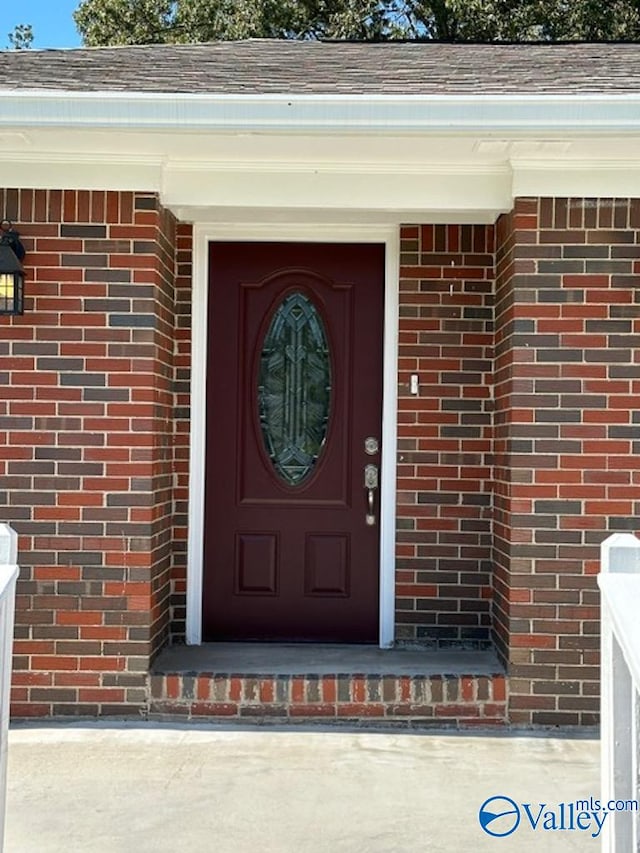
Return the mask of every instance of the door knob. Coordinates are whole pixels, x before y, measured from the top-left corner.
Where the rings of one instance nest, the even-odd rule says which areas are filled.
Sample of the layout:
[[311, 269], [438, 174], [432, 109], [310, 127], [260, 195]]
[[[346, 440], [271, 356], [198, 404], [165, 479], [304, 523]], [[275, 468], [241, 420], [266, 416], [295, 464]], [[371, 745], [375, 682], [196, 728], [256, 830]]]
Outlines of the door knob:
[[376, 523], [376, 518], [374, 509], [375, 499], [375, 493], [378, 488], [378, 467], [374, 464], [369, 463], [364, 467], [364, 486], [367, 491], [367, 504], [366, 525], [372, 526]]

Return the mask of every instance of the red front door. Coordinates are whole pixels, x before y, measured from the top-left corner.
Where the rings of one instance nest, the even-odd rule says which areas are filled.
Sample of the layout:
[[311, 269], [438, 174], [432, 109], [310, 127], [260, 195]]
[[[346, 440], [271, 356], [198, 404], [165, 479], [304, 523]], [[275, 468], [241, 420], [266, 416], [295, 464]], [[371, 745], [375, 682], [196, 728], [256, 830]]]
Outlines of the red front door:
[[[205, 639], [343, 642], [376, 642], [378, 638], [379, 559], [379, 493], [374, 484], [380, 465], [384, 264], [384, 245], [225, 242], [210, 244], [209, 341], [208, 355], [205, 535], [204, 550], [203, 635]], [[365, 487], [366, 465], [371, 489]]]

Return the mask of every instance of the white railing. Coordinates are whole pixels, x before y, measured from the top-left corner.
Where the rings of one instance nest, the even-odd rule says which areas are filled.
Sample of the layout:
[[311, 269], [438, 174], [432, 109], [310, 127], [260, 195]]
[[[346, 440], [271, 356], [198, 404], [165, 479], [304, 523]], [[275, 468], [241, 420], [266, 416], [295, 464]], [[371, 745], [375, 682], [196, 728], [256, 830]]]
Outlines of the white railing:
[[17, 556], [17, 533], [6, 524], [0, 524], [0, 852], [3, 848], [6, 799], [6, 783], [11, 674], [16, 580], [18, 575]]
[[[605, 805], [615, 800], [621, 810], [610, 811], [604, 823], [602, 835], [602, 853], [631, 853], [638, 850], [640, 814], [632, 807], [640, 798], [639, 776], [640, 748], [640, 540], [631, 534], [614, 534], [601, 544], [601, 570], [598, 581], [601, 592], [601, 740], [602, 798]], [[624, 808], [626, 803], [632, 804], [629, 809]]]

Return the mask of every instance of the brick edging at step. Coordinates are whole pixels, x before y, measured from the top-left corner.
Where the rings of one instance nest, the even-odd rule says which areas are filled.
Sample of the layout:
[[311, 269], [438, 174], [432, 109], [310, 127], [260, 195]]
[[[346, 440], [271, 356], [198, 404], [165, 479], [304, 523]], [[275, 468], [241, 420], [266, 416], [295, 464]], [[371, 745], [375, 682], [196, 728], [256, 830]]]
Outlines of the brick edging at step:
[[484, 676], [468, 675], [402, 676], [361, 674], [327, 674], [319, 675], [175, 673], [171, 674], [152, 674], [149, 679], [149, 714], [155, 716], [177, 716], [185, 718], [266, 718], [282, 720], [319, 719], [398, 721], [419, 723], [438, 722], [460, 725], [507, 724], [506, 680], [503, 674]]

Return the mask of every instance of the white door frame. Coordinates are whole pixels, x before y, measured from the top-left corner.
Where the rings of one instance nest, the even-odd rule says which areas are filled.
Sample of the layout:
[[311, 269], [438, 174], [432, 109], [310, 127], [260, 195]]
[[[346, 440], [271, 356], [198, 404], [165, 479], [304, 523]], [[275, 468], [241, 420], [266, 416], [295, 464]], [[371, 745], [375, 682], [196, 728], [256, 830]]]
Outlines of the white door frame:
[[382, 463], [381, 467], [379, 645], [382, 649], [392, 647], [395, 637], [395, 543], [396, 509], [397, 401], [398, 304], [399, 292], [399, 226], [367, 226], [300, 224], [259, 224], [255, 225], [196, 223], [193, 230], [192, 349], [191, 378], [191, 426], [189, 472], [186, 639], [187, 644], [200, 644], [202, 640], [202, 619], [206, 414], [206, 376], [208, 320], [208, 246], [210, 241], [273, 241], [383, 243], [386, 249], [385, 290], [382, 440]]

